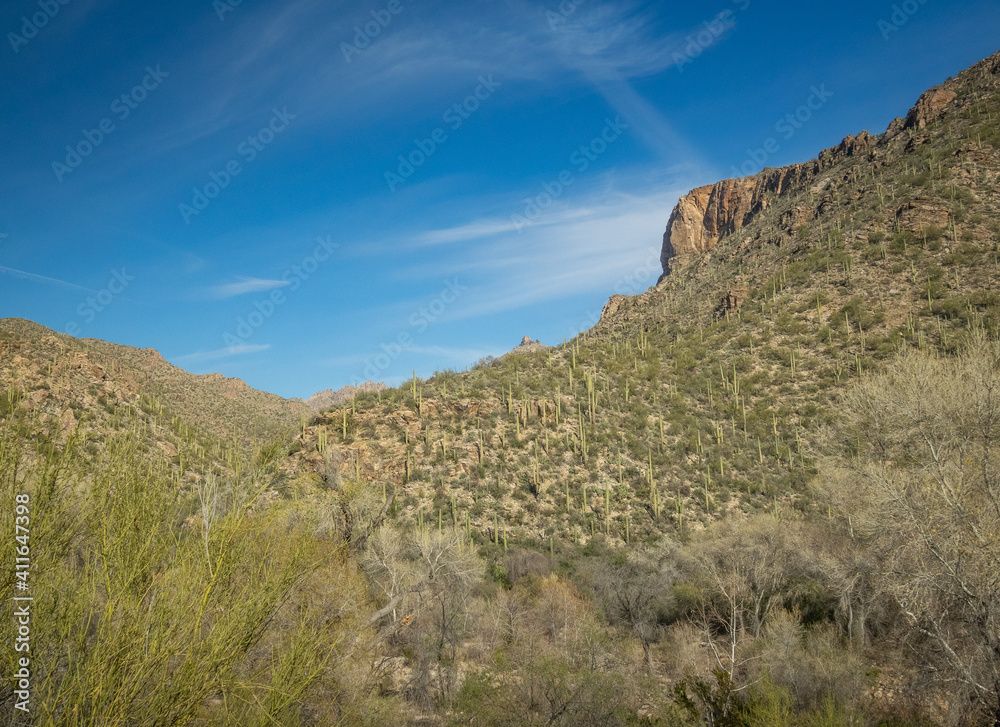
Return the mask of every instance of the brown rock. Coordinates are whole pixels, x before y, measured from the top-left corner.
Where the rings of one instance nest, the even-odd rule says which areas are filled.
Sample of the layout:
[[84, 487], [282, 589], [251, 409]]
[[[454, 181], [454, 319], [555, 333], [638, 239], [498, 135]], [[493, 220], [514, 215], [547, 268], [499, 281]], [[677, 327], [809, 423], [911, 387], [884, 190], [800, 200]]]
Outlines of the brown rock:
[[875, 144], [875, 139], [870, 135], [868, 131], [863, 131], [855, 137], [851, 135], [847, 136], [836, 149], [836, 154], [842, 158], [859, 154], [868, 150]]
[[957, 94], [953, 91], [942, 88], [930, 89], [923, 94], [909, 113], [904, 124], [905, 129], [917, 128], [921, 130], [949, 104], [955, 99]]
[[885, 133], [886, 138], [889, 139], [893, 138], [904, 130], [905, 124], [901, 118], [896, 117], [889, 125]]
[[503, 357], [514, 354], [525, 354], [548, 349], [552, 347], [542, 344], [538, 339], [532, 340], [530, 336], [524, 336], [519, 345], [502, 356]]
[[918, 235], [925, 229], [932, 226], [942, 229], [947, 229], [949, 222], [949, 211], [930, 199], [921, 197], [905, 203], [897, 210], [896, 215], [900, 228]]
[[67, 408], [63, 413], [60, 419], [60, 434], [63, 438], [73, 431], [76, 425], [77, 421], [71, 408]]
[[614, 316], [622, 307], [627, 300], [626, 296], [618, 295], [613, 295], [609, 300], [602, 310], [601, 319], [602, 321]]
[[721, 238], [741, 228], [756, 214], [767, 207], [767, 198], [756, 194], [760, 186], [760, 177], [725, 180], [716, 184], [696, 188], [679, 200], [670, 217], [663, 241], [661, 260], [665, 274], [669, 273], [674, 258], [708, 251], [716, 245]]
[[793, 232], [802, 225], [807, 224], [813, 217], [813, 212], [807, 209], [797, 207], [787, 211], [781, 215], [780, 222], [783, 228], [790, 232]]
[[36, 410], [49, 399], [49, 391], [45, 389], [38, 389], [33, 391], [24, 398], [20, 404], [20, 408], [30, 411]]
[[920, 146], [930, 143], [930, 139], [927, 134], [913, 134], [908, 140], [905, 145], [904, 149], [906, 153], [912, 153]]
[[735, 313], [740, 307], [746, 299], [748, 295], [748, 290], [744, 287], [730, 289], [723, 297], [714, 312], [715, 317], [717, 320], [725, 317], [727, 313]]

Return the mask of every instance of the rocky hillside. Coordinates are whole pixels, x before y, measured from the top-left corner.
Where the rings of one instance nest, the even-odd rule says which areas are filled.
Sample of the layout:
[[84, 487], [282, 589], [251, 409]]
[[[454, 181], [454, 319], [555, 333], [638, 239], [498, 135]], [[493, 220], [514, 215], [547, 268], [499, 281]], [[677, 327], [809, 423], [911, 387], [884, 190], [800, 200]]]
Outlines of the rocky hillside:
[[389, 389], [384, 383], [377, 383], [369, 381], [357, 386], [349, 385], [336, 390], [330, 389], [316, 393], [307, 400], [295, 400], [305, 402], [312, 411], [319, 413], [327, 409], [347, 403], [360, 393], [376, 393]]
[[93, 441], [92, 454], [97, 454], [105, 434], [122, 426], [134, 414], [147, 425], [151, 443], [175, 460], [184, 447], [204, 453], [213, 450], [213, 444], [224, 441], [246, 444], [287, 437], [311, 411], [305, 405], [252, 389], [245, 382], [215, 374], [197, 376], [170, 365], [156, 350], [122, 346], [92, 339], [76, 339], [23, 319], [0, 319], [0, 390], [6, 410], [15, 409], [34, 419], [36, 435], [64, 439], [80, 427], [80, 434]]
[[680, 201], [669, 222], [664, 242], [664, 276], [656, 287], [637, 297], [613, 297], [595, 329], [556, 349], [513, 354], [466, 373], [441, 375], [352, 403], [319, 418], [304, 433], [297, 459], [319, 482], [346, 479], [370, 482], [396, 496], [396, 511], [404, 518], [463, 527], [482, 542], [508, 540], [535, 547], [587, 542], [598, 536], [622, 544], [702, 527], [726, 513], [788, 506], [808, 512], [816, 505], [809, 484], [842, 388], [863, 372], [879, 368], [905, 346], [952, 351], [971, 327], [1000, 331], [1000, 299], [992, 289], [1000, 240], [1000, 61], [997, 54], [923, 95], [913, 109], [877, 138], [863, 131], [808, 162], [699, 188]]
[[[793, 232], [824, 215], [839, 201], [837, 190], [849, 184], [856, 199], [867, 195], [880, 197], [885, 192], [895, 201], [894, 189], [876, 176], [879, 170], [890, 168], [896, 160], [915, 157], [924, 164], [912, 168], [912, 177], [928, 179], [942, 168], [932, 169], [927, 153], [946, 140], [950, 156], [965, 162], [966, 173], [974, 179], [979, 170], [995, 169], [996, 124], [987, 123], [961, 143], [954, 133], [956, 126], [972, 132], [966, 117], [981, 110], [982, 97], [995, 92], [1000, 58], [995, 55], [942, 85], [924, 93], [903, 120], [897, 117], [883, 134], [873, 138], [867, 130], [845, 138], [838, 146], [824, 151], [813, 161], [777, 169], [768, 169], [756, 176], [727, 180], [695, 189], [680, 199], [669, 219], [661, 253], [664, 275], [716, 247], [719, 242], [745, 228], [777, 206], [782, 207], [776, 223], [786, 232]], [[947, 207], [917, 195], [892, 208], [900, 226], [914, 233], [931, 226], [946, 229], [951, 221]], [[876, 175], [870, 180], [857, 177], [858, 165], [867, 165]], [[808, 200], [794, 205], [781, 204], [800, 197], [808, 191]]]
[[533, 340], [528, 336], [524, 336], [519, 345], [503, 356], [532, 353], [540, 351], [544, 351], [552, 348], [543, 344], [537, 339]]

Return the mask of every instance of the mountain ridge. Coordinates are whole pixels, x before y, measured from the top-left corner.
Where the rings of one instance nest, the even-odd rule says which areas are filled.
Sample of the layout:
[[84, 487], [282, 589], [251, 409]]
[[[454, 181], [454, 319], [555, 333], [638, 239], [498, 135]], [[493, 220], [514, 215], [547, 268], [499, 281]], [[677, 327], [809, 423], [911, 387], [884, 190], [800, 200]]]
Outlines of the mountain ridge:
[[384, 383], [368, 381], [358, 385], [346, 385], [337, 390], [329, 389], [315, 393], [307, 399], [291, 399], [295, 401], [301, 401], [308, 405], [312, 411], [317, 413], [334, 406], [350, 401], [360, 393], [376, 393], [387, 390], [388, 386]]
[[[777, 169], [720, 189], [701, 237], [718, 239], [688, 253], [644, 294], [610, 298], [597, 325], [555, 348], [524, 339], [523, 350], [389, 389], [357, 392], [311, 419], [306, 405], [253, 391], [242, 381], [175, 371], [154, 351], [72, 339], [26, 321], [0, 321], [0, 474], [7, 483], [7, 530], [12, 532], [22, 479], [31, 478], [32, 551], [45, 557], [31, 574], [32, 595], [51, 624], [31, 655], [60, 690], [39, 705], [97, 723], [117, 705], [122, 723], [170, 723], [157, 709], [184, 701], [191, 723], [256, 724], [238, 710], [279, 698], [281, 724], [561, 725], [993, 725], [1000, 714], [1000, 650], [997, 646], [998, 487], [1000, 304], [1000, 53], [921, 96], [920, 110], [892, 123], [892, 135], [864, 136], [799, 168]], [[64, 464], [78, 477], [50, 496]], [[28, 475], [10, 451], [27, 448]], [[8, 619], [6, 643], [13, 643], [18, 624]]]
[[68, 411], [91, 421], [92, 427], [100, 428], [119, 406], [164, 410], [180, 417], [193, 426], [202, 426], [206, 433], [225, 439], [232, 437], [274, 436], [291, 431], [310, 412], [305, 405], [254, 389], [241, 379], [226, 377], [219, 373], [193, 374], [171, 364], [155, 349], [116, 344], [97, 339], [77, 339], [24, 319], [0, 319], [0, 388], [32, 393], [24, 407], [37, 412], [44, 421], [69, 421]]
[[[693, 256], [710, 251], [723, 238], [740, 230], [765, 211], [772, 196], [781, 197], [786, 191], [817, 180], [823, 172], [849, 157], [866, 154], [873, 158], [884, 152], [887, 146], [905, 131], [922, 131], [933, 121], [940, 118], [946, 109], [958, 96], [956, 87], [973, 74], [983, 77], [1000, 73], [1000, 51], [940, 84], [922, 93], [905, 117], [896, 117], [882, 134], [874, 137], [867, 131], [845, 137], [838, 145], [821, 151], [815, 159], [778, 168], [769, 167], [754, 175], [727, 179], [698, 187], [681, 197], [671, 213], [663, 239], [660, 258], [663, 271], [659, 283], [673, 270], [689, 262]], [[804, 211], [795, 210], [788, 218], [788, 225], [805, 224]], [[826, 187], [822, 184], [810, 191], [820, 195]]]

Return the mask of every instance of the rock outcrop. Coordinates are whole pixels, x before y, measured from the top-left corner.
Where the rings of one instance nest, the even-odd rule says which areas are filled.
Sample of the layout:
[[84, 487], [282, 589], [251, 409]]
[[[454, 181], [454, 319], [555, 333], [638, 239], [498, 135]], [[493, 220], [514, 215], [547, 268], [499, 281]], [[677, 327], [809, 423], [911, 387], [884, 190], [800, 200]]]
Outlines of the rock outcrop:
[[[824, 151], [813, 161], [780, 168], [768, 168], [752, 177], [725, 180], [714, 184], [696, 188], [680, 199], [670, 216], [663, 240], [660, 258], [664, 277], [685, 264], [692, 256], [709, 251], [722, 239], [746, 226], [771, 205], [774, 199], [792, 191], [802, 190], [809, 184], [813, 193], [822, 192], [822, 173], [845, 158], [875, 152], [876, 146], [909, 130], [918, 133], [942, 113], [956, 97], [956, 92], [944, 86], [924, 92], [904, 120], [896, 118], [881, 137], [873, 137], [866, 131], [856, 136], [848, 136], [838, 145]], [[798, 210], [782, 223], [788, 225], [807, 224], [809, 210]], [[993, 60], [1000, 68], [1000, 53]]]
[[949, 89], [938, 88], [929, 90], [922, 95], [916, 104], [910, 111], [904, 123], [904, 129], [910, 129], [915, 128], [919, 130], [926, 128], [928, 122], [938, 115], [950, 103], [955, 99], [957, 94]]
[[899, 229], [914, 233], [919, 235], [929, 228], [937, 228], [942, 231], [947, 229], [950, 218], [949, 211], [941, 203], [929, 198], [918, 197], [903, 204], [897, 211], [896, 216]]
[[520, 344], [503, 356], [515, 354], [523, 354], [548, 349], [552, 347], [542, 344], [538, 339], [532, 340], [530, 336], [524, 336], [522, 339]]
[[779, 196], [812, 180], [825, 168], [846, 155], [852, 155], [871, 146], [871, 137], [866, 134], [845, 139], [841, 146], [827, 152], [814, 162], [777, 169], [768, 169], [754, 177], [725, 180], [715, 184], [697, 188], [680, 199], [669, 220], [663, 240], [660, 259], [665, 275], [686, 261], [685, 256], [710, 251], [720, 240], [747, 225], [758, 215], [768, 209], [772, 195]]
[[729, 314], [737, 312], [745, 301], [748, 295], [748, 290], [744, 287], [738, 287], [727, 291], [720, 301], [713, 313], [715, 319], [717, 320], [727, 316]]

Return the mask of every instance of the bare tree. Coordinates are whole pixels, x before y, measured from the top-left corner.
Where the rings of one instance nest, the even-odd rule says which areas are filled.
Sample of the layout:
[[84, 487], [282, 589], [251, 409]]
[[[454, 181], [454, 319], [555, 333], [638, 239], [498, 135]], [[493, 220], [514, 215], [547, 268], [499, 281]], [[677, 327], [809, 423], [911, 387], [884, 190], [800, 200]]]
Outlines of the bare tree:
[[484, 577], [485, 569], [475, 550], [461, 534], [451, 532], [421, 531], [405, 538], [391, 528], [382, 528], [369, 538], [364, 564], [370, 578], [387, 597], [389, 601], [371, 617], [370, 622], [380, 627], [377, 643], [393, 635], [404, 640], [412, 657], [411, 677], [407, 690], [418, 701], [449, 702], [455, 690], [458, 671], [458, 651], [465, 634], [470, 611], [469, 602], [473, 588]]
[[750, 520], [725, 522], [712, 529], [704, 539], [693, 543], [686, 553], [686, 566], [707, 595], [702, 599], [698, 620], [717, 667], [727, 673], [737, 692], [750, 685], [745, 679], [748, 661], [754, 658], [752, 644], [760, 636], [769, 615], [781, 605], [782, 599], [788, 592], [788, 580], [798, 567], [798, 553], [789, 541], [793, 523], [781, 523], [771, 515], [762, 515]]
[[613, 560], [600, 565], [595, 576], [595, 587], [607, 614], [612, 623], [624, 626], [639, 640], [648, 669], [654, 673], [653, 645], [662, 637], [663, 630], [658, 624], [660, 615], [669, 605], [673, 575], [666, 564], [636, 554], [626, 559]]
[[842, 431], [845, 454], [834, 466], [839, 469], [841, 499], [854, 529], [868, 537], [882, 561], [881, 587], [894, 599], [910, 627], [909, 644], [926, 668], [927, 674], [954, 694], [952, 716], [969, 719], [960, 705], [966, 702], [1000, 726], [1000, 463], [997, 456], [1000, 439], [1000, 345], [977, 334], [963, 354], [950, 360], [913, 352], [903, 356], [881, 374], [862, 381], [844, 397], [847, 424]]

